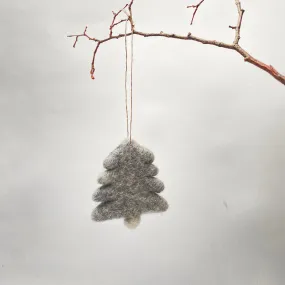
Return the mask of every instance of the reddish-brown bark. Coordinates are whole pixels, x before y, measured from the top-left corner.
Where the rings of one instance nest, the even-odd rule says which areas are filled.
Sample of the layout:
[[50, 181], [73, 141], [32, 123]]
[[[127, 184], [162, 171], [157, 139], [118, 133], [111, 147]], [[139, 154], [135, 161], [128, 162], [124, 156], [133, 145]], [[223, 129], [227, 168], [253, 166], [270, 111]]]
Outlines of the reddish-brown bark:
[[[185, 36], [173, 34], [163, 33], [165, 32], [155, 33], [148, 33], [142, 32], [135, 30], [135, 27], [132, 14], [132, 7], [134, 0], [131, 0], [130, 4], [126, 4], [118, 13], [113, 12], [113, 18], [112, 22], [110, 26], [110, 30], [109, 37], [101, 40], [94, 38], [90, 37], [87, 33], [87, 26], [82, 34], [74, 35], [70, 35], [67, 37], [75, 37], [75, 41], [73, 47], [75, 47], [78, 41], [79, 37], [84, 37], [97, 43], [95, 50], [94, 50], [90, 73], [92, 79], [94, 79], [95, 65], [95, 58], [99, 48], [101, 44], [109, 41], [114, 39], [118, 39], [127, 36], [131, 36], [132, 34], [145, 37], [164, 37], [183, 40], [195, 41], [201, 43], [215, 46], [228, 49], [235, 51], [241, 55], [244, 59], [244, 61], [252, 64], [262, 70], [266, 72], [278, 81], [284, 85], [285, 85], [285, 76], [279, 72], [271, 65], [266, 64], [259, 60], [255, 58], [242, 48], [239, 44], [241, 28], [243, 16], [245, 11], [241, 8], [241, 4], [239, 0], [234, 0], [237, 7], [238, 15], [237, 26], [229, 26], [230, 28], [235, 30], [235, 35], [234, 40], [232, 44], [221, 42], [214, 40], [209, 40], [197, 37], [189, 33]], [[121, 23], [129, 21], [131, 25], [132, 32], [126, 34], [121, 34], [113, 35], [113, 28]], [[129, 12], [127, 15], [127, 19], [123, 19], [116, 22], [117, 16], [127, 7]], [[191, 7], [195, 9], [192, 18], [191, 25], [200, 6], [204, 1], [204, 0], [195, 5], [187, 6], [189, 8]]]

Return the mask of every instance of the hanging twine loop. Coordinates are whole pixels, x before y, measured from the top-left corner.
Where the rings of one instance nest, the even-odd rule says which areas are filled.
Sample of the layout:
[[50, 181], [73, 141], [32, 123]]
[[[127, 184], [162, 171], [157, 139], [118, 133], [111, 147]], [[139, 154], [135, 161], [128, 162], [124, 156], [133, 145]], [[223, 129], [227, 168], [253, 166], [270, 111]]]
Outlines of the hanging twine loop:
[[[134, 24], [131, 13], [130, 16], [124, 9], [124, 13], [128, 16], [128, 19], [125, 24], [125, 106], [127, 125], [127, 136], [129, 139], [131, 144], [132, 137], [132, 133], [133, 115], [133, 44]], [[131, 26], [131, 58], [130, 79], [130, 115], [129, 117], [128, 102], [128, 90], [127, 86], [128, 80], [128, 49], [127, 34], [127, 30], [128, 22], [130, 22]]]
[[128, 109], [128, 96], [127, 83], [128, 65], [128, 56], [127, 39], [127, 31], [128, 21], [126, 21], [125, 24], [125, 107], [126, 115], [127, 133], [127, 137], [129, 137], [129, 126]]

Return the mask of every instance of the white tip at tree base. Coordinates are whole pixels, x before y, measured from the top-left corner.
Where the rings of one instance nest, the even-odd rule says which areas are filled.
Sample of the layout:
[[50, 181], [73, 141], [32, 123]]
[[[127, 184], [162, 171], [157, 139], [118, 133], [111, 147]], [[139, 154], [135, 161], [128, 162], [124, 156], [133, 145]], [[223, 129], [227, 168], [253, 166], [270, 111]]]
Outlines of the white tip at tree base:
[[140, 217], [135, 217], [131, 218], [125, 218], [124, 220], [124, 224], [127, 228], [132, 229], [136, 229], [140, 223], [141, 220]]

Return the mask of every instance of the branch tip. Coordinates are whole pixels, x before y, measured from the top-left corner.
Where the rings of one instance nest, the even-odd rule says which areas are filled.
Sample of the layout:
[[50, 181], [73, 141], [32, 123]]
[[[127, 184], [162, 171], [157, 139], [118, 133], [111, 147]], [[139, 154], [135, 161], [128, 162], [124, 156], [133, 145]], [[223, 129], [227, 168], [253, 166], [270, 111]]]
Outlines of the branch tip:
[[201, 0], [198, 4], [194, 5], [190, 5], [186, 7], [188, 8], [192, 8], [196, 9], [194, 10], [190, 24], [191, 25], [192, 25], [196, 14], [198, 9], [199, 9], [200, 5], [205, 1], [203, 0]]

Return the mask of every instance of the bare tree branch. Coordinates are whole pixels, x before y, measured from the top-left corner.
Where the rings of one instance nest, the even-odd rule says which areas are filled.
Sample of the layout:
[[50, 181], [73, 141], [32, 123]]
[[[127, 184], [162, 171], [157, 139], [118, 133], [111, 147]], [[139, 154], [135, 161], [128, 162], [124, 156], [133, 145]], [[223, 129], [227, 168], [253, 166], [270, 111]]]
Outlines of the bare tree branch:
[[194, 5], [187, 6], [187, 8], [194, 8], [194, 10], [190, 24], [191, 25], [192, 25], [196, 14], [198, 9], [199, 9], [200, 5], [205, 1], [203, 0], [201, 0], [198, 4]]
[[[165, 32], [155, 33], [147, 33], [138, 31], [133, 27], [135, 27], [132, 14], [132, 7], [134, 0], [131, 0], [130, 4], [128, 4], [122, 9], [118, 13], [114, 13], [114, 18], [110, 27], [109, 37], [100, 40], [96, 38], [93, 38], [87, 35], [87, 26], [85, 29], [83, 34], [75, 35], [70, 35], [67, 37], [75, 37], [74, 48], [79, 38], [80, 37], [84, 37], [97, 43], [95, 50], [94, 50], [90, 73], [93, 80], [94, 76], [95, 69], [94, 64], [96, 55], [100, 45], [106, 42], [124, 37], [125, 37], [125, 34], [121, 34], [113, 35], [112, 32], [113, 27], [125, 21], [129, 21], [134, 35], [146, 37], [162, 37], [182, 40], [189, 41], [195, 41], [204, 44], [232, 50], [240, 54], [244, 59], [244, 61], [252, 64], [260, 69], [262, 69], [284, 85], [285, 85], [285, 76], [280, 73], [272, 66], [264, 63], [255, 58], [242, 48], [241, 48], [239, 44], [241, 27], [244, 11], [241, 7], [241, 4], [239, 0], [235, 0], [238, 12], [238, 20], [236, 26], [228, 26], [235, 30], [235, 36], [234, 40], [232, 44], [225, 43], [220, 41], [204, 39], [193, 35], [190, 33], [184, 36], [182, 35], [163, 33]], [[116, 16], [128, 7], [129, 12], [128, 19], [122, 20], [116, 23], [115, 22]], [[194, 17], [197, 10], [204, 0], [195, 6], [195, 10], [193, 15]], [[126, 36], [131, 36], [132, 32], [126, 34]]]

